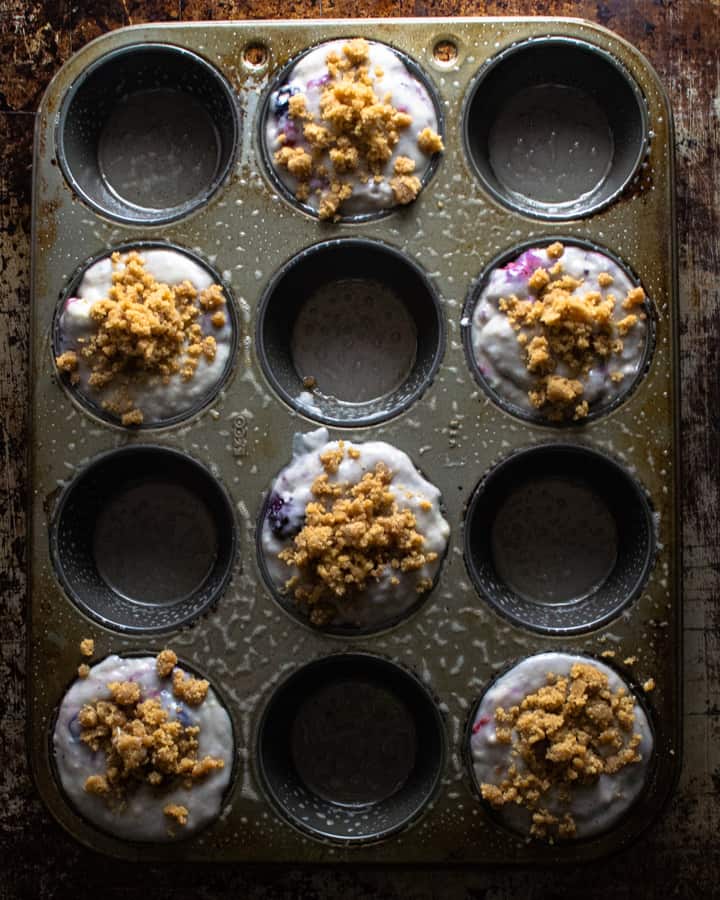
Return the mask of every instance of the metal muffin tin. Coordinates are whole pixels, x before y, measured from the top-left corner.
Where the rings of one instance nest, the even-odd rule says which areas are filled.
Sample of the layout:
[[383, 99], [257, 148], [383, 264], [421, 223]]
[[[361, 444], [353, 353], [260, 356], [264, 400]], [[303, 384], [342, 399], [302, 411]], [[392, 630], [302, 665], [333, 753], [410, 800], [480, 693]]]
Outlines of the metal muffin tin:
[[[676, 267], [672, 117], [666, 97], [653, 70], [637, 50], [604, 28], [570, 18], [247, 22], [139, 26], [116, 31], [91, 43], [71, 59], [50, 84], [38, 115], [35, 147], [32, 288], [33, 352], [29, 679], [31, 704], [29, 750], [37, 787], [55, 818], [82, 843], [117, 857], [142, 860], [442, 863], [557, 863], [595, 858], [627, 844], [660, 815], [678, 776], [681, 746], [679, 529]], [[354, 638], [329, 635], [299, 623], [282, 610], [264, 584], [256, 556], [255, 528], [267, 489], [291, 456], [293, 433], [313, 430], [318, 424], [287, 404], [266, 377], [257, 343], [260, 302], [288, 261], [314, 244], [345, 239], [384, 242], [418, 265], [438, 296], [444, 320], [439, 327], [439, 368], [429, 353], [429, 383], [373, 426], [331, 425], [332, 437], [385, 440], [406, 451], [427, 478], [441, 489], [452, 536], [436, 588], [415, 613], [385, 633]], [[552, 846], [522, 840], [497, 827], [477, 795], [466, 760], [467, 718], [492, 676], [519, 658], [552, 648], [594, 655], [614, 649], [617, 668], [633, 682], [654, 678], [657, 688], [646, 697], [656, 734], [656, 758], [644, 800], [611, 831], [591, 841]], [[237, 767], [225, 808], [214, 825], [180, 843], [153, 846], [124, 843], [94, 829], [69, 807], [54, 777], [48, 748], [55, 711], [81, 660], [77, 644], [92, 635], [98, 660], [109, 653], [152, 653], [168, 645], [210, 679], [226, 700], [236, 734]], [[625, 403], [583, 426], [549, 427], [520, 420], [494, 404], [476, 382], [465, 357], [460, 323], [466, 297], [490, 261], [518, 245], [559, 235], [589, 240], [617, 255], [638, 275], [655, 307], [655, 345], [648, 371]], [[234, 370], [209, 408], [171, 427], [128, 430], [104, 422], [68, 396], [55, 371], [50, 344], [57, 305], [79, 263], [119, 244], [164, 240], [196, 252], [218, 271], [232, 292], [240, 333]], [[380, 219], [324, 225], [281, 196], [262, 163], [257, 126], [268, 87], [291, 59], [322, 40], [355, 36], [384, 41], [414, 60], [433, 84], [442, 106], [446, 151], [417, 201]], [[238, 544], [230, 582], [200, 617], [163, 635], [103, 626], [71, 602], [52, 562], [67, 483], [98, 457], [132, 445], [152, 445], [187, 454], [218, 480], [233, 505]], [[477, 487], [495, 466], [526, 448], [561, 445], [602, 454], [621, 466], [637, 485], [637, 501], [654, 524], [632, 600], [591, 611], [584, 627], [546, 632], [501, 613], [476, 589], [464, 557], [466, 512]], [[524, 41], [542, 42], [547, 35], [581, 47], [631, 77], [642, 100], [641, 168], [574, 219], [525, 214], [484, 188], [468, 149], [464, 115], [475, 87], [492, 60]], [[141, 222], [88, 205], [62, 174], [68, 159], [59, 160], [69, 101], [81, 78], [106, 54], [148, 44], [181, 48], [208, 62], [235, 93], [228, 138], [238, 137], [231, 174], [198, 205]], [[275, 753], [271, 716], [314, 671], [294, 677], [305, 665], [336, 655], [327, 670], [362, 672], [368, 654], [368, 680], [393, 665], [389, 685], [435, 704], [415, 718], [440, 727], [433, 757], [417, 769], [419, 801], [403, 788], [390, 814], [344, 836], [290, 821], [297, 809], [281, 809], [282, 753]]]

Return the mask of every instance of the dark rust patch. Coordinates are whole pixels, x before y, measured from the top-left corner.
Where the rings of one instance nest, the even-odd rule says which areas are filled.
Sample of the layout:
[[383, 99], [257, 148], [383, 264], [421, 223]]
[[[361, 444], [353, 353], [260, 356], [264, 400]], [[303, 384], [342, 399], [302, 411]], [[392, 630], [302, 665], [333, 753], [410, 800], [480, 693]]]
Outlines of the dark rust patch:
[[87, 0], [76, 8], [76, 14], [73, 18], [71, 38], [73, 51], [77, 50], [92, 39], [120, 27], [148, 22], [176, 21], [180, 19], [181, 5], [180, 0], [116, 0], [110, 3], [99, 0]]
[[2, 0], [0, 20], [0, 110], [35, 110], [44, 89], [61, 64], [70, 56], [71, 50], [70, 32], [71, 6], [67, 0], [52, 0], [26, 3], [21, 0]]
[[39, 246], [44, 247], [50, 247], [55, 240], [57, 233], [57, 221], [56, 214], [60, 206], [60, 200], [53, 200], [42, 203], [38, 209], [37, 230], [37, 238]]
[[327, 10], [323, 11], [323, 3], [319, 0], [268, 0], [182, 0], [182, 21], [207, 21], [273, 18], [313, 18], [328, 14]]

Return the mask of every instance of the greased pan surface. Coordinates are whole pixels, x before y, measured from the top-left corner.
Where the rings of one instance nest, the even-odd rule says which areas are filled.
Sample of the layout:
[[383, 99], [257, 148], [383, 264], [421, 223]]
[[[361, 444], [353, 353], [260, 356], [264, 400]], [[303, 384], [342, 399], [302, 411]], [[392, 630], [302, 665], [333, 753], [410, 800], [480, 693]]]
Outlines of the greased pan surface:
[[[29, 751], [37, 787], [54, 816], [84, 844], [120, 858], [149, 860], [438, 863], [539, 863], [595, 858], [623, 846], [657, 818], [677, 779], [681, 751], [679, 522], [677, 502], [678, 440], [676, 279], [672, 118], [665, 95], [649, 63], [631, 46], [605, 29], [575, 19], [514, 19], [286, 21], [140, 26], [116, 31], [88, 45], [66, 64], [49, 87], [38, 115], [35, 147], [32, 285], [32, 453], [29, 681], [31, 705]], [[372, 427], [329, 427], [331, 437], [384, 440], [401, 448], [441, 491], [452, 535], [438, 585], [416, 613], [385, 633], [355, 638], [326, 635], [299, 624], [282, 610], [265, 586], [256, 557], [255, 527], [271, 480], [291, 457], [293, 435], [319, 426], [284, 403], [266, 378], [255, 346], [259, 304], [267, 286], [289, 259], [313, 244], [347, 236], [386, 243], [421, 266], [437, 294], [443, 318], [441, 363], [428, 386], [399, 414]], [[612, 649], [619, 669], [638, 684], [652, 677], [657, 687], [646, 697], [655, 733], [657, 756], [644, 799], [613, 831], [591, 841], [553, 846], [522, 841], [496, 826], [477, 797], [465, 755], [468, 718], [492, 676], [522, 656], [553, 649], [598, 655]], [[213, 681], [227, 703], [238, 745], [235, 775], [222, 816], [211, 827], [180, 844], [134, 846], [100, 833], [74, 814], [56, 784], [49, 755], [50, 734], [57, 705], [76, 672], [79, 640], [94, 636], [98, 660], [109, 653], [154, 652], [167, 644]], [[494, 404], [477, 383], [465, 357], [461, 328], [465, 299], [489, 262], [513, 247], [557, 235], [587, 240], [610, 250], [640, 279], [655, 307], [655, 343], [647, 372], [624, 404], [583, 426], [547, 427], [517, 419]], [[574, 445], [610, 457], [644, 488], [655, 530], [650, 573], [635, 598], [598, 627], [561, 635], [544, 634], [500, 613], [477, 593], [463, 557], [465, 512], [479, 483], [494, 466], [520, 450], [546, 444]], [[116, 245], [163, 239], [197, 253], [217, 270], [233, 295], [240, 332], [235, 367], [220, 393], [203, 412], [176, 426], [131, 432], [99, 420], [74, 401], [57, 379], [50, 346], [55, 312], [64, 289], [82, 262]], [[102, 627], [84, 615], [65, 594], [52, 564], [50, 535], [63, 488], [81, 468], [108, 451], [133, 444], [157, 445], [188, 454], [219, 480], [234, 508], [238, 550], [229, 586], [206, 612], [188, 627], [147, 635]], [[323, 225], [282, 198], [263, 167], [258, 138], [262, 99], [282, 66], [318, 41], [355, 36], [386, 42], [416, 61], [431, 82], [442, 110], [446, 151], [416, 203], [377, 220]], [[265, 789], [258, 752], [259, 731], [276, 689], [305, 664], [337, 653], [352, 661], [370, 653], [407, 670], [423, 704], [434, 702], [442, 720], [419, 818], [400, 831], [379, 823], [373, 837], [349, 843], [323, 841], [286, 822]], [[588, 215], [554, 222], [515, 207], [483, 183], [468, 152], [462, 119], [483, 65], [517, 42], [549, 35], [591, 43], [631, 75], [644, 99], [647, 144], [639, 174], [617, 199], [610, 184], [607, 202]], [[57, 142], [66, 97], [80, 77], [104, 54], [145, 44], [179, 47], [201, 61], [197, 97], [226, 118], [218, 139], [221, 166], [234, 157], [230, 176], [220, 183], [209, 171], [202, 204], [172, 195], [167, 224], [122, 222], [106, 217], [73, 192], [58, 161]], [[458, 46], [456, 60], [435, 60], [433, 47], [446, 38]], [[206, 82], [206, 62], [221, 76]], [[430, 706], [418, 721], [436, 722]], [[226, 85], [230, 86], [235, 111], [228, 110]]]

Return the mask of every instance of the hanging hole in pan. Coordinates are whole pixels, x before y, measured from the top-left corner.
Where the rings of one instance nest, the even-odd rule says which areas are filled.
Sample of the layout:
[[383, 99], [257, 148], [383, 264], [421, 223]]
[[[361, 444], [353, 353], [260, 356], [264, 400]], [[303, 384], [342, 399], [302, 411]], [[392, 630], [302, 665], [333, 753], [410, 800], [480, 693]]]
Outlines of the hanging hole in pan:
[[433, 58], [436, 64], [443, 67], [450, 66], [455, 63], [458, 57], [458, 47], [454, 40], [447, 38], [441, 38], [435, 44], [433, 48]]
[[255, 69], [260, 69], [267, 63], [269, 55], [267, 46], [261, 42], [251, 42], [243, 49], [243, 62], [248, 68]]

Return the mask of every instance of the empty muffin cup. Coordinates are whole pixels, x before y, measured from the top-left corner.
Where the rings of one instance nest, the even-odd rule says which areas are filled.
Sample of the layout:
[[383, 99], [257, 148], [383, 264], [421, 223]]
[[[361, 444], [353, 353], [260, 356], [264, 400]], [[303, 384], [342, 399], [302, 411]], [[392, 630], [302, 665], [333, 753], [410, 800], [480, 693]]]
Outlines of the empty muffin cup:
[[224, 488], [202, 464], [180, 452], [159, 446], [131, 445], [105, 453], [84, 467], [63, 490], [50, 527], [51, 556], [59, 579], [68, 596], [83, 612], [104, 626], [126, 632], [157, 633], [187, 624], [209, 608], [223, 593], [231, 574], [236, 548], [236, 526], [231, 502]]
[[652, 567], [655, 551], [654, 518], [645, 491], [620, 465], [604, 455], [583, 445], [547, 444], [516, 452], [492, 469], [476, 488], [466, 511], [464, 545], [466, 566], [477, 591], [498, 613], [532, 630], [549, 634], [573, 634], [594, 630], [620, 614], [640, 593]]
[[281, 815], [297, 828], [316, 838], [348, 843], [364, 843], [382, 840], [410, 825], [428, 805], [438, 788], [445, 760], [445, 729], [435, 702], [417, 678], [395, 664], [379, 657], [357, 653], [325, 657], [296, 671], [276, 689], [263, 714], [258, 734], [257, 757], [262, 784]]
[[204, 59], [181, 47], [152, 43], [123, 47], [109, 52], [88, 66], [69, 89], [60, 110], [56, 138], [59, 164], [74, 191], [96, 211], [118, 222], [157, 225], [177, 220], [206, 203], [227, 177], [234, 161], [239, 131], [238, 113], [233, 93], [226, 79]]
[[258, 357], [269, 382], [287, 404], [312, 420], [342, 427], [371, 425], [396, 416], [417, 400], [432, 381], [444, 352], [445, 328], [436, 292], [426, 273], [410, 259], [388, 244], [359, 238], [331, 240], [308, 247], [284, 264], [265, 289], [259, 308], [256, 337]]
[[566, 220], [591, 214], [614, 201], [635, 176], [648, 150], [648, 118], [645, 100], [635, 80], [614, 56], [593, 44], [561, 35], [533, 38], [507, 48], [483, 66], [476, 77], [465, 104], [463, 127], [465, 147], [473, 168], [485, 189], [498, 201], [518, 211], [543, 219]]

